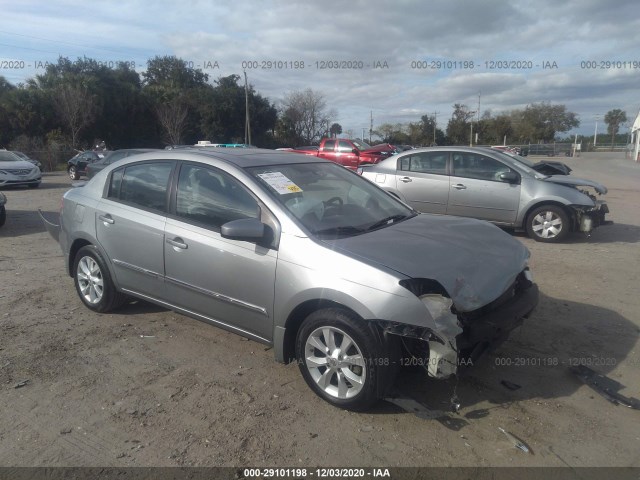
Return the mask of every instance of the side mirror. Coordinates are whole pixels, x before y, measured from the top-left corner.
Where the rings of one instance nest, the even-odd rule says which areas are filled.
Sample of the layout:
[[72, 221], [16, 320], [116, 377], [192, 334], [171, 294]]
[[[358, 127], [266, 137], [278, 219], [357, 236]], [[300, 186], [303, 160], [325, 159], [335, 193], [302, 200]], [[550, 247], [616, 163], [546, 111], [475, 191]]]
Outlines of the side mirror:
[[354, 148], [352, 149], [352, 153], [356, 155], [357, 156], [361, 155], [360, 154], [360, 151], [358, 149]]
[[504, 172], [500, 174], [498, 178], [503, 182], [514, 184], [519, 182], [519, 176], [516, 172], [510, 171], [508, 172]]
[[259, 219], [253, 218], [248, 218], [246, 219], [240, 219], [231, 221], [226, 223], [221, 226], [221, 236], [228, 239], [253, 242], [258, 242], [265, 239], [266, 227]]

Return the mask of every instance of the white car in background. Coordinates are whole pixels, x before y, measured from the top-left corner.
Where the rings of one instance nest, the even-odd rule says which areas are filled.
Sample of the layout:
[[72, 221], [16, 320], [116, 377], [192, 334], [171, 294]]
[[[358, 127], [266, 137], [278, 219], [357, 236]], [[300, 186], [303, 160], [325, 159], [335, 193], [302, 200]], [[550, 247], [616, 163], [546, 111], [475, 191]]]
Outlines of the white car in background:
[[25, 185], [31, 188], [37, 188], [41, 182], [41, 171], [37, 166], [30, 162], [22, 159], [10, 151], [0, 150], [0, 187], [11, 186], [13, 185], [18, 186]]

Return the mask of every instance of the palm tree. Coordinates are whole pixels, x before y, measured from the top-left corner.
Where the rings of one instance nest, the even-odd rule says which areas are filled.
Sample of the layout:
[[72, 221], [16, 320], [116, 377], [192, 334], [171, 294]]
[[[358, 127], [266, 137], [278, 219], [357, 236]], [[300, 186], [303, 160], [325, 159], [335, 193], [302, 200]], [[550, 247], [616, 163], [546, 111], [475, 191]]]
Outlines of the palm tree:
[[608, 131], [611, 135], [611, 148], [613, 152], [615, 135], [619, 132], [620, 125], [627, 121], [627, 117], [625, 112], [619, 109], [614, 109], [608, 112], [607, 112], [604, 118], [605, 123], [607, 123], [608, 127]]

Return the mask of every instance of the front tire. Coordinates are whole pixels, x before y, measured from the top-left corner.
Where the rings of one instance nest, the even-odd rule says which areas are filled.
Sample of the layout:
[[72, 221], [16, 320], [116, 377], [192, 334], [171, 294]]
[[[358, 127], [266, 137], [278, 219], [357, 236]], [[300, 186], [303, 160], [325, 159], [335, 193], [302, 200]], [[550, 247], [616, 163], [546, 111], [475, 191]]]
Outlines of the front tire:
[[73, 180], [78, 180], [80, 179], [80, 175], [77, 171], [76, 166], [72, 165], [68, 167], [68, 173], [69, 177]]
[[570, 220], [568, 215], [563, 208], [555, 205], [544, 205], [535, 209], [528, 215], [527, 220], [526, 228], [528, 235], [536, 241], [540, 242], [555, 243], [563, 241], [570, 232]]
[[4, 225], [6, 221], [6, 209], [4, 205], [3, 205], [1, 206], [0, 207], [0, 227]]
[[106, 263], [95, 246], [83, 246], [77, 253], [74, 261], [73, 270], [74, 274], [73, 278], [77, 293], [84, 304], [91, 310], [102, 313], [115, 309], [123, 303], [126, 297], [117, 291], [111, 278]]
[[329, 403], [340, 408], [357, 411], [365, 410], [374, 404], [385, 390], [392, 385], [395, 378], [396, 360], [391, 353], [395, 350], [385, 344], [381, 334], [375, 331], [375, 327], [348, 311], [336, 308], [327, 308], [312, 313], [305, 319], [298, 332], [296, 340], [296, 355], [301, 373], [306, 382], [315, 393]]

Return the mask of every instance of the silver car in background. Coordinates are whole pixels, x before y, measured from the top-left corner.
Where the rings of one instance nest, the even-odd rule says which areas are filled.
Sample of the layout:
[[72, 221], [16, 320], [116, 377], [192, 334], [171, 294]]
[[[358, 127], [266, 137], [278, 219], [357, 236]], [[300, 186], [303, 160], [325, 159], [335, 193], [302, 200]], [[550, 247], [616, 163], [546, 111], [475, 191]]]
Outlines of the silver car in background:
[[490, 148], [450, 147], [432, 147], [408, 151], [385, 160], [375, 165], [365, 165], [358, 170], [366, 178], [421, 212], [469, 217], [490, 221], [499, 225], [525, 230], [533, 240], [544, 242], [558, 242], [564, 240], [571, 231], [589, 232], [605, 222], [605, 214], [609, 212], [606, 202], [597, 199], [597, 195], [606, 194], [607, 188], [596, 182], [565, 175], [546, 175], [527, 166], [528, 161]]
[[420, 214], [358, 175], [334, 163], [307, 156], [257, 149], [181, 149], [146, 153], [109, 165], [83, 186], [68, 191], [64, 196], [59, 225], [44, 221], [64, 252], [66, 272], [73, 278], [80, 299], [90, 309], [103, 313], [122, 305], [128, 296], [144, 299], [272, 346], [278, 362], [297, 361], [304, 379], [316, 394], [340, 408], [359, 410], [369, 407], [389, 389], [405, 354], [421, 363], [434, 378], [446, 378], [457, 373], [461, 361], [467, 364], [491, 345], [501, 341], [531, 313], [539, 298], [528, 269], [529, 251], [518, 241], [491, 224], [477, 220]]

